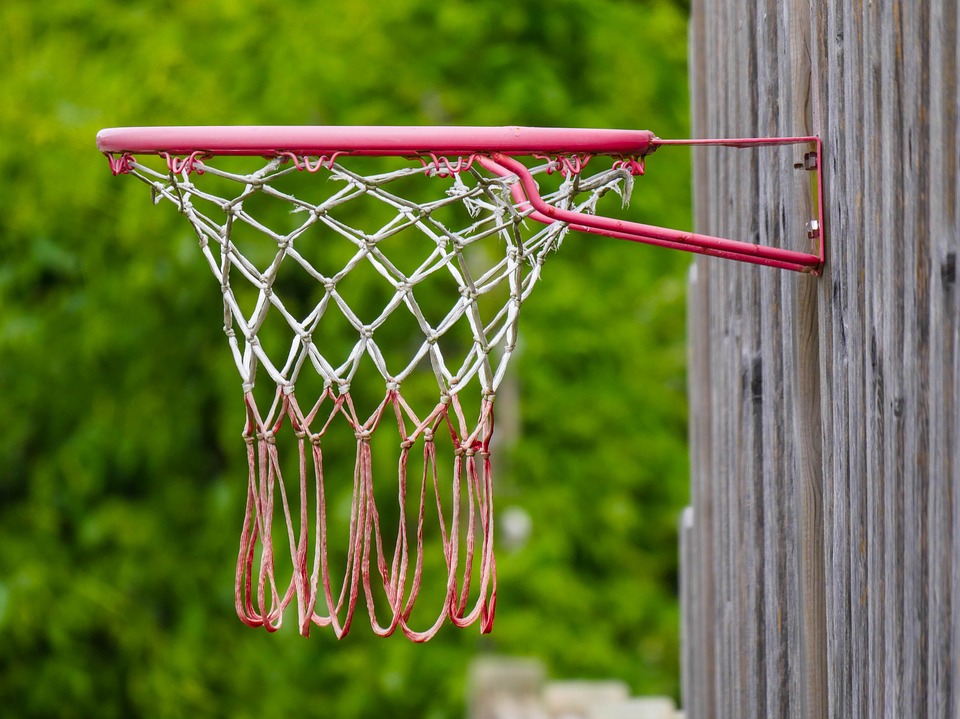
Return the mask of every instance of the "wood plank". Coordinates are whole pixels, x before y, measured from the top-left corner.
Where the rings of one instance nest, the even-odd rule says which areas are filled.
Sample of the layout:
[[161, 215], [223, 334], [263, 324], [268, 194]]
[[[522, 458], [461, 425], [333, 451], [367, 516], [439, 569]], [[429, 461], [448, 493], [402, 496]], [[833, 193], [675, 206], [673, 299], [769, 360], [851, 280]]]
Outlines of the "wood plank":
[[[959, 423], [955, 420], [958, 404], [956, 385], [960, 364], [957, 344], [960, 333], [956, 265], [959, 249], [956, 204], [959, 200], [957, 182], [958, 113], [956, 92], [958, 73], [958, 21], [956, 7], [949, 13], [942, 3], [935, 3], [930, 12], [930, 146], [929, 169], [930, 197], [931, 278], [930, 289], [930, 431], [929, 514], [926, 538], [929, 551], [927, 633], [928, 639], [926, 658], [929, 681], [927, 692], [928, 715], [933, 719], [945, 719], [960, 714], [956, 686], [956, 659], [958, 655], [956, 606], [958, 597], [957, 557], [957, 519], [960, 515], [956, 499], [960, 485], [960, 464], [957, 460]], [[953, 495], [954, 502], [943, 500]]]
[[[738, 286], [736, 308], [740, 336], [729, 364], [736, 370], [737, 395], [729, 420], [739, 427], [738, 450], [734, 455], [735, 465], [731, 468], [734, 496], [731, 508], [731, 522], [735, 529], [735, 596], [737, 634], [742, 647], [738, 670], [739, 685], [736, 709], [742, 716], [760, 716], [763, 703], [764, 672], [762, 634], [763, 581], [762, 566], [763, 547], [762, 526], [763, 447], [762, 436], [762, 387], [757, 387], [760, 371], [761, 316], [754, 310], [760, 298], [757, 273], [735, 267], [735, 280]], [[750, 0], [742, 0], [735, 10], [739, 62], [732, 66], [737, 79], [736, 112], [730, 116], [726, 134], [756, 135], [757, 66], [764, 60], [757, 42], [757, 18]], [[734, 237], [748, 241], [757, 242], [759, 213], [756, 152], [726, 151], [723, 156], [732, 174], [731, 183]]]
[[[719, 369], [714, 391], [715, 423], [718, 439], [714, 446], [716, 454], [713, 478], [717, 485], [716, 522], [718, 555], [717, 612], [719, 628], [717, 679], [718, 709], [723, 717], [741, 714], [742, 682], [741, 634], [737, 603], [737, 548], [735, 510], [738, 498], [736, 484], [741, 442], [741, 428], [737, 420], [741, 400], [738, 362], [730, 360], [730, 353], [739, 343], [742, 322], [740, 290], [736, 268], [726, 263], [714, 263], [720, 291], [711, 300], [713, 314], [720, 320], [713, 325], [721, 335], [713, 339], [718, 349]], [[722, 60], [714, 64], [715, 84], [721, 90], [716, 108], [710, 107], [717, 123], [716, 136], [726, 136], [739, 120], [739, 73], [742, 36], [737, 32], [741, 10], [738, 2], [717, 3], [718, 58]], [[721, 185], [714, 187], [717, 227], [722, 236], [735, 236], [738, 216], [732, 210], [736, 201], [736, 173], [727, 157], [717, 152]]]
[[[706, 308], [700, 293], [707, 279], [698, 280], [699, 259], [694, 260], [688, 278], [687, 349], [691, 482], [691, 513], [697, 520], [687, 534], [687, 547], [681, 559], [691, 564], [682, 568], [690, 594], [689, 605], [682, 613], [682, 699], [685, 710], [692, 717], [709, 717], [709, 699], [714, 692], [713, 665], [714, 630], [709, 609], [712, 605], [712, 553], [710, 543], [703, 539], [710, 526], [710, 495], [706, 475], [709, 464], [709, 406], [706, 400], [709, 395], [709, 343], [704, 335], [706, 324]], [[706, 198], [709, 187], [708, 176], [695, 151], [693, 169], [694, 227], [703, 226], [708, 211]], [[707, 84], [706, 54], [690, 52], [690, 67], [691, 108], [700, 107], [706, 102]], [[705, 15], [703, 5], [697, 1], [692, 4], [688, 35], [688, 47], [701, 49], [706, 41]], [[703, 132], [701, 117], [695, 111], [692, 115], [692, 134], [699, 137]]]
[[698, 695], [702, 682], [700, 671], [701, 664], [698, 658], [700, 648], [698, 641], [701, 635], [699, 619], [701, 612], [699, 597], [699, 584], [696, 577], [698, 565], [696, 537], [693, 506], [687, 506], [682, 512], [678, 530], [679, 544], [680, 584], [680, 611], [684, 620], [681, 626], [681, 702], [691, 716], [701, 713]]
[[[945, 672], [949, 673], [951, 688], [948, 698], [949, 716], [960, 716], [960, 692], [955, 683], [957, 672], [956, 658], [960, 655], [960, 490], [960, 442], [955, 441], [960, 435], [960, 390], [954, 383], [949, 403], [945, 401], [945, 413], [946, 435], [952, 444], [947, 472], [949, 491], [946, 496], [953, 496], [952, 525], [953, 535], [951, 571], [951, 648], [945, 659]], [[945, 148], [953, 151], [947, 156], [954, 159], [952, 178], [953, 186], [948, 198], [952, 197], [951, 212], [955, 214], [960, 195], [960, 184], [956, 179], [960, 170], [960, 157], [957, 153], [960, 143], [960, 113], [957, 105], [960, 101], [955, 90], [960, 62], [959, 21], [960, 7], [945, 2], [945, 18], [956, 54], [952, 57], [953, 81], [950, 86], [955, 89], [948, 96], [954, 99], [948, 116], [953, 122], [946, 127], [953, 133], [945, 137]], [[958, 382], [960, 377], [960, 294], [954, 281], [948, 282], [951, 295], [948, 327], [953, 329], [949, 336], [953, 344], [952, 350], [953, 382]], [[953, 242], [953, 247], [944, 258], [947, 269], [946, 274], [941, 269], [941, 277], [949, 279], [950, 252], [960, 261], [960, 237], [955, 216], [951, 214], [952, 231], [948, 236]]]
[[[691, 406], [710, 414], [691, 423], [692, 451], [701, 468], [693, 474], [696, 550], [711, 552], [711, 570], [699, 569], [700, 589], [713, 594], [695, 623], [710, 648], [714, 704], [702, 706], [703, 716], [738, 717], [959, 716], [955, 661], [960, 652], [960, 303], [958, 285], [960, 174], [957, 83], [960, 65], [960, 12], [956, 3], [938, 0], [916, 6], [898, 0], [852, 3], [699, 0], [695, 4], [700, 42], [690, 49], [703, 74], [692, 105], [700, 135], [820, 133], [824, 138], [829, 266], [819, 281], [698, 258], [700, 277], [689, 311], [701, 314], [699, 354], [710, 360], [689, 367], [710, 377], [690, 378]], [[783, 178], [765, 166], [697, 151], [697, 229], [763, 241], [790, 236], [807, 211], [787, 194]], [[698, 526], [709, 515], [710, 530]]]
[[[790, 440], [796, 454], [794, 477], [799, 495], [799, 509], [797, 538], [799, 543], [799, 595], [797, 599], [800, 640], [797, 647], [800, 681], [797, 716], [814, 718], [826, 716], [824, 569], [823, 494], [820, 405], [819, 344], [817, 279], [794, 275], [784, 282], [789, 284], [789, 297], [794, 307], [792, 322], [781, 329], [791, 346], [789, 357], [792, 362], [784, 371], [794, 379], [790, 384], [795, 394], [791, 399], [793, 427]], [[820, 94], [819, 84], [814, 88], [810, 51], [812, 44], [811, 11], [808, 0], [793, 0], [785, 24], [789, 36], [790, 99], [789, 128], [813, 134], [812, 117], [814, 96]], [[802, 236], [805, 219], [814, 216], [810, 204], [791, 193], [783, 198], [789, 219], [788, 236]]]
[[901, 271], [904, 278], [902, 366], [903, 378], [903, 402], [894, 406], [901, 409], [904, 475], [900, 512], [903, 524], [902, 542], [903, 546], [901, 583], [903, 595], [902, 609], [895, 623], [902, 639], [900, 716], [927, 716], [928, 673], [925, 659], [927, 638], [926, 631], [928, 557], [924, 532], [927, 524], [929, 461], [929, 340], [930, 260], [927, 168], [929, 164], [928, 126], [929, 88], [929, 43], [928, 4], [920, 4], [908, 12], [894, 10], [899, 23], [895, 41], [898, 56], [901, 93], [902, 139], [900, 146], [900, 164], [905, 170], [896, 191], [902, 196], [902, 243], [904, 257]]
[[[883, 423], [878, 429], [878, 459], [885, 467], [885, 483], [877, 499], [881, 506], [876, 510], [882, 524], [883, 537], [874, 539], [882, 565], [882, 581], [878, 599], [883, 613], [879, 627], [884, 645], [883, 662], [884, 692], [880, 716], [903, 716], [904, 666], [902, 620], [904, 581], [903, 552], [904, 521], [903, 513], [905, 474], [903, 454], [905, 450], [903, 411], [906, 400], [903, 380], [904, 294], [912, 291], [912, 278], [903, 273], [905, 257], [902, 229], [903, 197], [899, 185], [882, 176], [879, 187], [879, 261], [873, 280], [879, 287], [875, 308], [883, 394], [881, 412]], [[902, 28], [896, 3], [890, 0], [879, 4], [878, 43], [880, 65], [879, 90], [879, 128], [883, 141], [880, 149], [878, 175], [885, 169], [899, 165], [905, 134], [903, 125]]]
[[[850, 563], [847, 551], [849, 531], [849, 443], [835, 441], [836, 437], [848, 436], [848, 403], [840, 400], [837, 390], [844, 391], [837, 375], [846, 368], [847, 355], [843, 283], [831, 261], [827, 266], [819, 287], [820, 370], [822, 413], [824, 564], [826, 711], [824, 715], [852, 716], [851, 701]], [[820, 92], [815, 95], [814, 127], [824, 127], [824, 169], [825, 193], [829, 198], [835, 183], [842, 188], [843, 167], [841, 148], [849, 147], [843, 140], [843, 113], [835, 110], [846, 107], [844, 25], [844, 4], [835, 3], [828, 6], [820, 3], [811, 18], [817, 40], [813, 57], [813, 75], [822, 78]], [[826, 207], [824, 234], [828, 237], [843, 236], [848, 232], [847, 213], [838, 213], [833, 202]], [[830, 246], [831, 260], [845, 249]]]
[[[686, 573], [695, 593], [695, 614], [685, 616], [686, 634], [693, 639], [687, 647], [686, 660], [690, 667], [689, 683], [684, 687], [685, 706], [691, 716], [711, 717], [715, 689], [713, 651], [715, 644], [716, 625], [713, 621], [714, 573], [713, 545], [710, 540], [712, 529], [712, 495], [710, 477], [710, 427], [709, 382], [710, 374], [709, 331], [705, 311], [692, 314], [688, 327], [688, 366], [693, 370], [688, 373], [689, 382], [697, 382], [696, 386], [691, 385], [690, 428], [692, 445], [699, 450], [691, 456], [692, 498], [692, 513], [696, 519], [691, 534], [691, 547], [687, 555], [698, 564], [688, 569]], [[688, 285], [691, 305], [705, 308], [707, 278], [698, 279], [699, 264], [693, 264]]]
[[[790, 514], [786, 511], [790, 480], [786, 450], [785, 434], [789, 429], [782, 420], [785, 405], [782, 330], [785, 319], [781, 296], [783, 279], [780, 273], [762, 272], [758, 278], [760, 289], [758, 310], [762, 323], [762, 343], [756, 358], [761, 388], [759, 394], [762, 406], [762, 442], [764, 450], [762, 505], [763, 548], [762, 552], [764, 599], [762, 622], [764, 670], [765, 677], [763, 713], [758, 715], [789, 716], [791, 705], [791, 684], [786, 680], [791, 665], [789, 630], [793, 615], [789, 588], [790, 582], [789, 553], [792, 523]], [[783, 42], [779, 2], [766, 2], [762, 10], [758, 34], [761, 58], [758, 69], [757, 129], [766, 134], [779, 136], [782, 113], [780, 89], [783, 83], [779, 58]], [[763, 153], [765, 162], [760, 163], [759, 240], [766, 244], [782, 244], [786, 234], [780, 199], [784, 190], [780, 179], [784, 169], [776, 159], [780, 152]]]
[[867, 567], [866, 572], [867, 612], [867, 678], [870, 683], [867, 691], [864, 716], [884, 717], [886, 676], [885, 670], [885, 586], [884, 491], [887, 483], [886, 468], [883, 451], [885, 440], [884, 428], [886, 400], [885, 387], [885, 349], [883, 329], [884, 307], [883, 285], [881, 280], [884, 263], [882, 243], [882, 198], [878, 195], [884, 184], [879, 163], [886, 139], [883, 135], [881, 57], [878, 39], [882, 31], [883, 17], [879, 3], [864, 5], [863, 54], [864, 78], [861, 101], [864, 107], [860, 129], [864, 167], [864, 211], [861, 237], [878, 238], [865, 246], [863, 267], [866, 323], [864, 340], [868, 349], [865, 376], [866, 391], [864, 406], [851, 408], [864, 414], [867, 485], [865, 494]]
[[[837, 286], [833, 293], [839, 299], [837, 323], [842, 331], [840, 341], [833, 349], [842, 348], [842, 364], [834, 357], [834, 385], [848, 409], [846, 434], [835, 436], [834, 442], [843, 444], [848, 457], [845, 493], [834, 499], [847, 507], [846, 523], [836, 526], [837, 552], [845, 553], [849, 562], [849, 576], [838, 575], [836, 581], [848, 585], [850, 648], [849, 659], [842, 654], [836, 657], [837, 662], [849, 661], [850, 687], [850, 716], [867, 716], [869, 711], [868, 690], [873, 684], [870, 673], [870, 604], [867, 495], [873, 479], [868, 470], [866, 407], [868, 397], [867, 368], [870, 362], [865, 275], [866, 198], [868, 194], [866, 174], [867, 149], [861, 141], [866, 111], [862, 92], [867, 81], [863, 9], [843, 2], [842, 42], [844, 62], [841, 71], [845, 103], [833, 114], [831, 152], [841, 158], [842, 173], [837, 172], [838, 183], [831, 195], [829, 206], [836, 230], [831, 230]], [[841, 606], [836, 606], [837, 623], [846, 621]]]

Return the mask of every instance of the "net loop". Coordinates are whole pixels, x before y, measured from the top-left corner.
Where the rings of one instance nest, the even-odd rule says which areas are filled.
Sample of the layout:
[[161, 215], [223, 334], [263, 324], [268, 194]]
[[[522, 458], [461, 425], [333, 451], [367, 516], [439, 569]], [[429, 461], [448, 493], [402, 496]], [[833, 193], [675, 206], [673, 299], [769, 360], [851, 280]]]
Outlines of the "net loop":
[[315, 174], [321, 170], [332, 170], [338, 158], [344, 153], [340, 152], [334, 152], [328, 155], [319, 155], [314, 158], [304, 155], [299, 155], [290, 151], [285, 151], [278, 154], [280, 158], [292, 162], [295, 168], [300, 171], [304, 171]]
[[136, 162], [135, 158], [132, 153], [127, 152], [119, 154], [105, 152], [104, 154], [108, 160], [110, 169], [114, 176], [131, 173], [134, 169]]
[[623, 157], [613, 162], [613, 169], [625, 168], [632, 176], [642, 176], [645, 171], [644, 158], [642, 157]]
[[432, 153], [422, 153], [416, 156], [421, 163], [433, 176], [443, 179], [456, 176], [471, 169], [473, 165], [476, 155], [460, 156], [456, 157], [456, 165], [449, 157]]
[[533, 156], [547, 163], [545, 171], [548, 175], [558, 171], [564, 177], [578, 176], [582, 172], [593, 157], [593, 155], [587, 154], [582, 154], [560, 155], [553, 157], [539, 154]]
[[202, 151], [195, 151], [185, 156], [180, 156], [164, 152], [158, 154], [166, 163], [168, 170], [175, 175], [183, 174], [188, 175], [195, 172], [202, 175], [204, 170], [202, 160], [210, 156]]

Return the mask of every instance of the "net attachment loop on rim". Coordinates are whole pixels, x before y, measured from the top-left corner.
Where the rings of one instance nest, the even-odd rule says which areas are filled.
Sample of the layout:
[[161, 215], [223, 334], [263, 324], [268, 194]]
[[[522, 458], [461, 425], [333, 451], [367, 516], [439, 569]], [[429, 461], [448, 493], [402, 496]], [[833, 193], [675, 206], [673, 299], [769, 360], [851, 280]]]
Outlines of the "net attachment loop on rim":
[[[570, 230], [814, 273], [823, 261], [820, 256], [619, 220], [599, 213], [603, 196], [613, 192], [626, 202], [648, 156], [665, 142], [647, 131], [573, 130], [550, 128], [122, 128], [102, 131], [97, 140], [114, 173], [131, 175], [148, 185], [155, 203], [170, 203], [191, 222], [208, 268], [222, 291], [223, 329], [243, 387], [248, 478], [235, 581], [236, 610], [243, 623], [276, 632], [287, 609], [296, 607], [298, 631], [307, 636], [312, 626], [330, 627], [338, 639], [349, 632], [359, 603], [365, 605], [375, 634], [402, 633], [414, 641], [427, 641], [447, 623], [490, 631], [496, 607], [492, 451], [496, 396], [518, 342], [519, 315], [548, 258]], [[818, 138], [789, 138], [757, 144], [806, 144], [815, 147], [801, 165], [820, 179]], [[351, 482], [330, 480], [345, 456]], [[437, 590], [422, 591], [429, 573], [439, 577]], [[752, 139], [715, 142], [751, 147]], [[338, 520], [346, 542], [333, 542]], [[363, 165], [366, 156], [392, 159]], [[236, 165], [236, 155], [255, 158]], [[157, 154], [163, 163], [139, 157]], [[304, 171], [317, 180], [297, 180]]]

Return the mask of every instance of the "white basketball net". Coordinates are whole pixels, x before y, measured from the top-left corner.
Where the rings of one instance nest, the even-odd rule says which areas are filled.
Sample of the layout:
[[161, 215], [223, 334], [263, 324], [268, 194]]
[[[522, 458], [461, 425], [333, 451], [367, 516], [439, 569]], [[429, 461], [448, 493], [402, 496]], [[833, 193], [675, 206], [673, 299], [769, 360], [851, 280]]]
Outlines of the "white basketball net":
[[[252, 173], [237, 174], [221, 169], [229, 163], [194, 156], [182, 161], [168, 157], [168, 172], [129, 158], [124, 169], [150, 185], [156, 201], [171, 201], [196, 229], [203, 253], [223, 292], [224, 327], [245, 392], [249, 482], [236, 577], [236, 607], [247, 625], [279, 629], [285, 608], [296, 598], [300, 633], [307, 635], [311, 624], [330, 625], [338, 638], [348, 632], [362, 590], [374, 632], [387, 636], [399, 628], [411, 640], [426, 641], [448, 620], [461, 627], [480, 620], [483, 633], [492, 627], [496, 596], [490, 446], [495, 395], [516, 345], [519, 309], [539, 278], [545, 257], [559, 246], [568, 228], [560, 223], [544, 225], [525, 218], [531, 208], [516, 204], [509, 189], [517, 178], [487, 175], [472, 159], [424, 159], [421, 166], [400, 159], [401, 169], [365, 176], [349, 169], [348, 159], [275, 157]], [[357, 441], [346, 568], [334, 573], [328, 548], [324, 452], [330, 427], [347, 422]], [[530, 169], [538, 178], [559, 169], [566, 178], [543, 198], [557, 207], [589, 212], [604, 193], [630, 194], [631, 174], [625, 169], [603, 169], [589, 177], [579, 171], [584, 162], [562, 157]], [[446, 569], [446, 593], [433, 626], [418, 631], [407, 625], [421, 586], [426, 505], [436, 501]], [[392, 552], [385, 547], [374, 489], [372, 435], [389, 431], [396, 426], [399, 450], [397, 502], [401, 515]], [[359, 414], [349, 388], [364, 363], [373, 365], [384, 382], [383, 399], [369, 417]], [[382, 278], [384, 306], [349, 303], [340, 286], [360, 266]], [[406, 381], [429, 368], [440, 391], [429, 411], [417, 413], [400, 392]], [[299, 494], [286, 490], [277, 440], [285, 430], [299, 447]], [[402, 345], [409, 353], [397, 361], [397, 348], [378, 345], [381, 329], [400, 312], [419, 337]], [[360, 201], [390, 209], [386, 220], [365, 232], [346, 223], [346, 205]], [[343, 356], [313, 340], [332, 318], [349, 324], [356, 340]], [[442, 312], [421, 304], [420, 287], [438, 279], [455, 289]], [[273, 228], [247, 208], [263, 198], [285, 204], [287, 211]], [[302, 291], [292, 299], [284, 294], [284, 280], [293, 274], [308, 282], [315, 295], [305, 306]], [[314, 259], [336, 243], [349, 249], [344, 263], [330, 269]], [[477, 416], [467, 415], [460, 394], [476, 381], [481, 399]], [[280, 325], [286, 335], [281, 351], [266, 349], [261, 334]], [[277, 387], [267, 407], [254, 398], [254, 385], [267, 379]], [[309, 374], [318, 390], [303, 405], [294, 388]], [[452, 441], [452, 467], [444, 468], [436, 444], [448, 435]], [[303, 170], [313, 172], [290, 195], [282, 179]], [[289, 580], [280, 580], [276, 567], [279, 553], [288, 553], [292, 568]], [[408, 462], [415, 461], [420, 494], [408, 496]], [[433, 194], [428, 202], [408, 199], [415, 180]], [[469, 332], [470, 343], [445, 342], [452, 332]], [[240, 243], [240, 232], [260, 238], [257, 245]], [[281, 516], [284, 525], [274, 546], [274, 521]], [[446, 511], [441, 494], [454, 497]], [[417, 518], [405, 516], [410, 501]]]

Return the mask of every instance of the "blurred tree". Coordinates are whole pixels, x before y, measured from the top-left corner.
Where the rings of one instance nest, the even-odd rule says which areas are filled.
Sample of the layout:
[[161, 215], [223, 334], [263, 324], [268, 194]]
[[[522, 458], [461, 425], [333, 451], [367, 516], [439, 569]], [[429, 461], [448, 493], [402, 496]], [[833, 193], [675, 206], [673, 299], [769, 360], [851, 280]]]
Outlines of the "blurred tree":
[[[334, 717], [460, 717], [466, 665], [480, 651], [541, 656], [556, 677], [622, 677], [637, 692], [677, 692], [676, 521], [686, 493], [683, 315], [684, 255], [571, 234], [523, 312], [523, 349], [514, 366], [520, 401], [515, 434], [501, 437], [497, 505], [524, 509], [533, 524], [527, 544], [501, 553], [499, 619], [492, 639], [481, 641], [473, 631], [448, 630], [427, 647], [400, 639], [376, 640], [358, 627], [340, 644], [318, 630], [308, 642], [286, 629], [274, 637], [244, 629], [233, 616], [232, 577], [245, 480], [239, 388], [220, 330], [218, 289], [197, 254], [191, 229], [175, 213], [151, 207], [140, 184], [111, 176], [92, 144], [102, 126], [161, 124], [446, 123], [648, 127], [663, 136], [683, 136], [687, 125], [684, 3], [601, 0], [323, 2], [115, 0], [7, 0], [0, 8], [0, 129], [0, 390], [7, 418], [0, 430], [0, 704], [17, 717], [258, 716], [313, 710]], [[653, 224], [689, 225], [687, 157], [651, 158], [631, 210]]]

